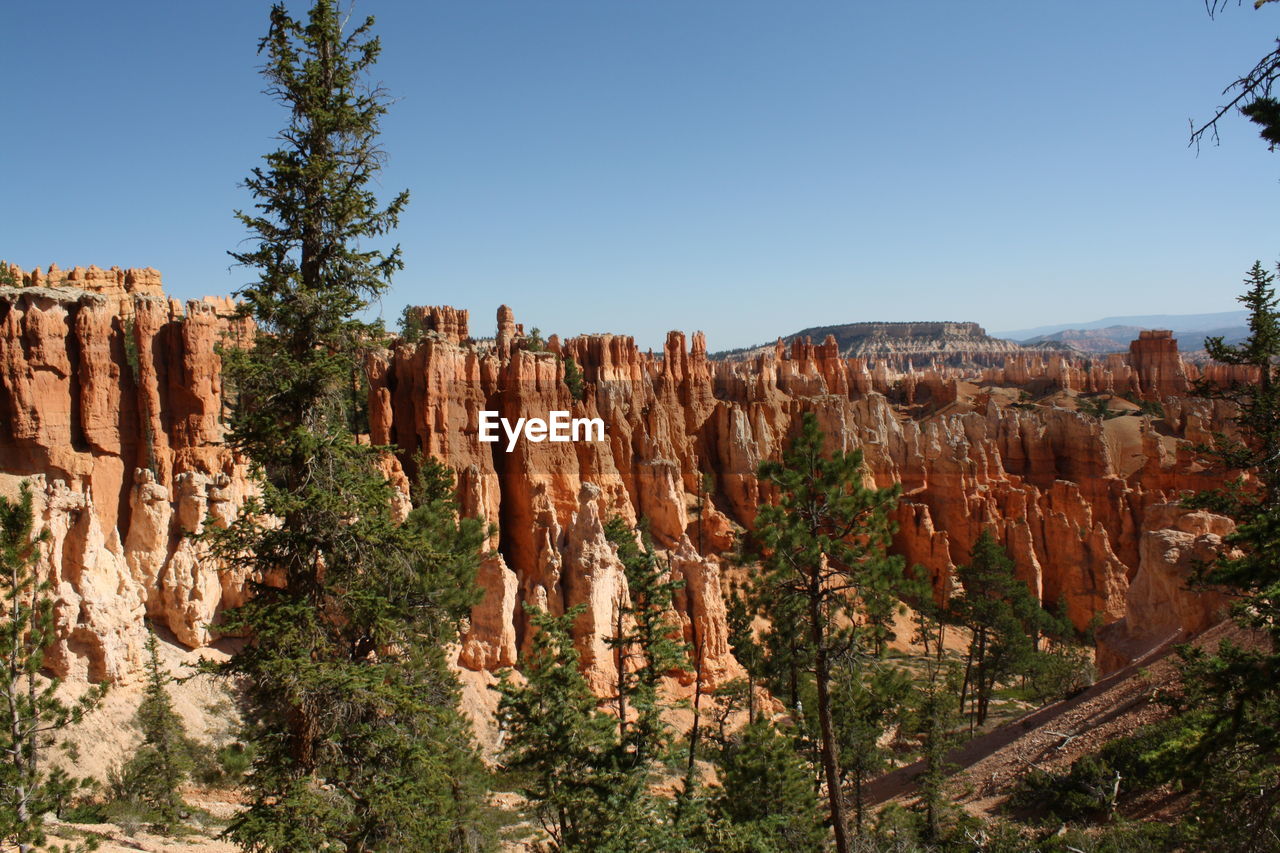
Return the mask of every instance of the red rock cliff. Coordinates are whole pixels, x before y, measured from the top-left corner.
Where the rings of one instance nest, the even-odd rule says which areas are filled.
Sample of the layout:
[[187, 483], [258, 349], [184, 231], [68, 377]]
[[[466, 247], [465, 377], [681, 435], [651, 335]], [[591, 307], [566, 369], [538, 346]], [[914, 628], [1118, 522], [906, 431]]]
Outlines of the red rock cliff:
[[[671, 332], [660, 354], [640, 352], [631, 338], [602, 334], [550, 341], [549, 352], [530, 351], [510, 309], [499, 308], [496, 339], [472, 339], [466, 312], [442, 307], [418, 309], [422, 338], [370, 356], [368, 363], [371, 440], [401, 448], [388, 472], [402, 485], [418, 451], [438, 457], [455, 469], [463, 511], [497, 522], [496, 553], [480, 570], [485, 597], [473, 613], [458, 654], [461, 665], [485, 670], [513, 664], [529, 641], [524, 602], [558, 612], [582, 602], [576, 638], [593, 683], [603, 687], [611, 673], [600, 635], [627, 594], [625, 579], [602, 534], [606, 518], [645, 519], [685, 587], [674, 614], [699, 644], [707, 680], [717, 684], [740, 672], [725, 640], [722, 557], [737, 530], [752, 525], [762, 497], [754, 474], [761, 460], [778, 455], [806, 411], [816, 413], [832, 447], [863, 448], [873, 480], [905, 487], [894, 548], [928, 572], [940, 594], [984, 526], [991, 528], [1011, 552], [1021, 575], [1046, 603], [1064, 602], [1081, 628], [1099, 613], [1108, 623], [1143, 611], [1164, 586], [1142, 580], [1143, 603], [1127, 599], [1153, 525], [1181, 523], [1153, 509], [1211, 481], [1193, 463], [1187, 442], [1224, 423], [1227, 411], [1183, 396], [1194, 373], [1160, 337], [1135, 342], [1131, 356], [1091, 362], [1013, 354], [998, 366], [896, 370], [840, 355], [834, 338], [817, 345], [802, 339], [741, 362], [709, 361], [704, 336]], [[19, 478], [36, 477], [44, 519], [53, 533], [45, 558], [58, 593], [60, 643], [49, 659], [56, 670], [95, 679], [120, 677], [138, 663], [144, 614], [162, 622], [189, 647], [211, 642], [218, 612], [243, 600], [243, 580], [215, 565], [183, 534], [232, 519], [247, 487], [242, 466], [221, 443], [222, 388], [216, 342], [245, 333], [224, 299], [179, 304], [163, 297], [156, 272], [91, 270], [26, 274], [24, 287], [0, 289], [0, 486], [12, 493]], [[559, 410], [605, 422], [602, 442], [492, 444], [479, 441], [479, 415], [487, 409], [513, 420]], [[1073, 410], [1075, 392], [1134, 392], [1165, 402], [1164, 419], [1132, 416], [1102, 422]], [[563, 380], [563, 354], [571, 354], [587, 379], [584, 399], [574, 400]]]

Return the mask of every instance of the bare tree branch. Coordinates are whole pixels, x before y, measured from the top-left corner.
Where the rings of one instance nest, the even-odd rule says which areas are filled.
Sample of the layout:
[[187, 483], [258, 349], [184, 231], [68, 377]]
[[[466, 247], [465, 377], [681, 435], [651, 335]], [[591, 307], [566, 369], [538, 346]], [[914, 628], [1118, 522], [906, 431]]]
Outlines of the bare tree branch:
[[[1198, 126], [1190, 119], [1189, 124], [1192, 129], [1188, 145], [1197, 149], [1207, 136], [1215, 145], [1219, 143], [1218, 122], [1232, 110], [1237, 110], [1258, 99], [1270, 96], [1274, 85], [1280, 77], [1280, 40], [1277, 40], [1277, 48], [1264, 56], [1251, 70], [1226, 87], [1221, 94], [1233, 96], [1228, 102], [1218, 108], [1210, 120]], [[1205, 6], [1211, 18], [1230, 4], [1230, 0], [1205, 0]], [[1257, 0], [1254, 4], [1255, 9], [1277, 0]]]

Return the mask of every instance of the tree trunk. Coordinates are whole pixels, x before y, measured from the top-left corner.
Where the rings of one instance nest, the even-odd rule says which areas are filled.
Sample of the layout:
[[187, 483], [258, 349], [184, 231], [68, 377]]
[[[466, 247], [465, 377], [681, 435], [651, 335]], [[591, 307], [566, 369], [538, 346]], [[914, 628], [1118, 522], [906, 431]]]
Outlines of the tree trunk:
[[798, 669], [796, 661], [797, 651], [794, 636], [788, 639], [790, 653], [788, 663], [790, 706], [793, 711], [799, 708], [798, 684]]
[[615, 663], [617, 671], [617, 703], [619, 722], [619, 742], [625, 751], [625, 740], [626, 720], [627, 712], [625, 674], [626, 653], [624, 645], [621, 641], [623, 637], [624, 615], [620, 601], [617, 609], [615, 635], [619, 641], [615, 651]]
[[702, 674], [703, 670], [702, 647], [697, 632], [696, 622], [691, 618], [690, 622], [694, 640], [695, 658], [695, 678], [693, 708], [693, 719], [689, 739], [689, 747], [687, 767], [687, 779], [692, 783], [694, 775], [696, 756], [700, 732], [700, 706], [702, 694]]
[[862, 790], [863, 786], [863, 775], [860, 771], [855, 774], [855, 815], [856, 827], [860, 835], [862, 830], [864, 813], [864, 803]]
[[830, 673], [825, 644], [825, 632], [821, 609], [821, 590], [811, 595], [809, 604], [812, 636], [815, 649], [815, 670], [819, 718], [822, 742], [821, 749], [821, 760], [827, 784], [831, 821], [834, 829], [837, 853], [849, 853], [849, 843], [845, 821], [838, 752], [832, 720], [829, 686]]

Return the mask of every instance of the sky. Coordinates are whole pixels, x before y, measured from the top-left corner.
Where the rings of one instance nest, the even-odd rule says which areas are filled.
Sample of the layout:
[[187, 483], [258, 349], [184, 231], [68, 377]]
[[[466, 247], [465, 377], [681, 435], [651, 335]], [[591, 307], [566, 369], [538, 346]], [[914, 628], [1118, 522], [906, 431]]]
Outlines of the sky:
[[[711, 350], [754, 345], [809, 326], [858, 321], [963, 320], [1002, 330], [1120, 315], [1230, 311], [1251, 262], [1280, 260], [1275, 234], [1280, 163], [1242, 117], [1225, 120], [1219, 146], [1188, 147], [1189, 120], [1211, 117], [1225, 86], [1276, 45], [1280, 7], [1231, 6], [1211, 20], [1201, 0], [1066, 3], [810, 0], [358, 0], [356, 13], [375, 15], [384, 50], [375, 75], [396, 99], [383, 123], [384, 199], [407, 187], [412, 198], [396, 234], [407, 264], [374, 311], [391, 324], [407, 302], [469, 308], [473, 336], [492, 335], [497, 305], [512, 305], [518, 321], [563, 335], [602, 331], [634, 335], [641, 346], [659, 348], [667, 329], [705, 330]], [[211, 2], [6, 2], [0, 7], [2, 103], [0, 257], [23, 266], [153, 266], [177, 298], [230, 293], [254, 277], [225, 254], [246, 237], [231, 213], [253, 202], [239, 183], [270, 149], [287, 116], [262, 91], [256, 44], [266, 30], [269, 3], [240, 0]]]

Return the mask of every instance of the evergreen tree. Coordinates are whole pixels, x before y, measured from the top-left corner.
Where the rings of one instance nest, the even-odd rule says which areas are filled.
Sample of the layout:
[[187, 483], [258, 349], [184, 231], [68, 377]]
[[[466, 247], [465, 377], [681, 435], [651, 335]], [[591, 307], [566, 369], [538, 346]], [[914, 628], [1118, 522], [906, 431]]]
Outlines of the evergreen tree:
[[739, 584], [734, 584], [729, 595], [726, 610], [729, 643], [735, 658], [746, 672], [746, 702], [749, 721], [755, 718], [754, 692], [756, 684], [763, 675], [764, 651], [755, 636], [754, 625], [755, 610], [749, 602], [748, 595]]
[[720, 765], [720, 786], [714, 801], [714, 810], [731, 824], [750, 831], [750, 835], [767, 843], [769, 849], [781, 851], [822, 849], [825, 835], [809, 768], [797, 753], [794, 742], [778, 732], [773, 724], [762, 717], [751, 721], [740, 732], [739, 740], [728, 749]]
[[485, 542], [495, 531], [483, 518], [462, 518], [457, 498], [455, 477], [451, 469], [433, 457], [417, 454], [414, 459], [416, 471], [411, 488], [412, 508], [404, 523], [405, 529], [430, 558], [421, 563], [420, 570], [428, 575], [425, 587], [432, 595], [431, 607], [445, 617], [432, 620], [428, 625], [437, 630], [434, 647], [442, 647], [455, 640], [459, 621], [468, 615], [482, 595], [476, 584], [476, 576], [485, 552]]
[[421, 340], [425, 332], [423, 317], [423, 309], [417, 306], [405, 305], [398, 321], [399, 335], [402, 341], [409, 343], [415, 343]]
[[615, 721], [597, 709], [597, 701], [579, 667], [579, 657], [570, 633], [573, 621], [582, 611], [581, 604], [558, 617], [525, 605], [535, 633], [532, 650], [523, 663], [524, 685], [518, 685], [505, 673], [499, 688], [502, 694], [498, 715], [505, 737], [502, 754], [505, 766], [522, 780], [522, 793], [533, 803], [540, 824], [550, 838], [555, 853], [590, 850], [611, 817], [607, 808], [615, 776], [606, 769], [606, 757], [618, 753]]
[[532, 352], [546, 352], [546, 342], [542, 335], [541, 330], [537, 327], [533, 327], [528, 334], [523, 340], [523, 349]]
[[625, 571], [630, 602], [618, 606], [614, 634], [606, 640], [613, 650], [617, 676], [616, 695], [620, 741], [629, 754], [629, 763], [642, 773], [666, 751], [671, 741], [671, 734], [662, 714], [666, 707], [660, 690], [663, 677], [690, 667], [687, 645], [677, 638], [678, 626], [671, 621], [674, 592], [683, 586], [683, 581], [672, 581], [649, 543], [638, 543], [635, 534], [620, 518], [613, 517], [605, 525], [606, 537], [615, 548]]
[[559, 617], [527, 608], [536, 631], [533, 652], [524, 662], [525, 686], [504, 679], [500, 714], [507, 737], [504, 753], [507, 767], [525, 778], [524, 793], [535, 805], [540, 823], [551, 840], [551, 851], [635, 852], [681, 849], [680, 834], [695, 834], [703, 816], [695, 780], [687, 772], [684, 788], [673, 803], [648, 791], [651, 778], [670, 756], [674, 737], [664, 714], [670, 707], [661, 690], [663, 677], [690, 667], [686, 647], [677, 637], [678, 625], [671, 621], [673, 594], [682, 584], [672, 581], [650, 544], [638, 542], [634, 531], [618, 518], [606, 522], [606, 533], [625, 569], [630, 601], [618, 608], [613, 634], [607, 638], [618, 673], [613, 696], [607, 698], [615, 714], [603, 713], [580, 671], [580, 660], [569, 633], [580, 606]]
[[900, 722], [912, 691], [911, 675], [906, 671], [874, 657], [851, 666], [839, 667], [834, 671], [833, 700], [833, 717], [843, 760], [842, 770], [853, 789], [855, 826], [858, 833], [862, 833], [865, 814], [863, 786], [889, 767], [890, 752], [881, 742], [885, 734]]
[[760, 578], [753, 584], [752, 597], [755, 611], [766, 613], [769, 624], [759, 640], [763, 648], [762, 665], [765, 683], [771, 692], [782, 700], [792, 712], [800, 714], [804, 695], [809, 692], [807, 682], [811, 677], [814, 665], [812, 649], [807, 637], [805, 603], [799, 595], [777, 599], [765, 578]]
[[1035, 671], [1041, 632], [1049, 626], [1050, 618], [1025, 584], [1014, 575], [1015, 564], [988, 529], [984, 529], [973, 546], [970, 561], [956, 570], [964, 595], [951, 601], [949, 616], [971, 631], [959, 701], [962, 711], [967, 697], [971, 704], [971, 721], [980, 727], [987, 718], [991, 696], [998, 682], [1014, 675], [1030, 675]]
[[957, 742], [956, 729], [959, 709], [956, 690], [957, 674], [951, 662], [925, 658], [926, 679], [917, 688], [910, 728], [919, 740], [924, 768], [917, 780], [919, 792], [915, 806], [923, 822], [922, 835], [930, 843], [944, 839], [947, 824], [957, 808], [947, 794], [947, 782], [954, 768], [946, 758]]
[[150, 630], [146, 644], [147, 660], [144, 698], [135, 715], [135, 725], [142, 731], [143, 743], [124, 768], [124, 779], [129, 791], [153, 808], [157, 815], [156, 826], [162, 831], [168, 831], [179, 822], [185, 806], [178, 790], [188, 777], [192, 767], [191, 744], [182, 721], [175, 711], [166, 688], [172, 680], [159, 661], [158, 642], [155, 632]]
[[571, 354], [566, 353], [564, 357], [564, 381], [573, 399], [579, 402], [583, 401], [585, 397], [585, 381], [581, 370]]
[[376, 139], [387, 101], [383, 92], [364, 83], [380, 49], [369, 18], [349, 32], [334, 0], [317, 0], [305, 21], [295, 20], [281, 3], [272, 8], [268, 33], [260, 43], [268, 91], [290, 114], [278, 148], [244, 182], [256, 201], [253, 211], [236, 213], [250, 232], [249, 247], [231, 256], [258, 272], [258, 280], [237, 293], [256, 330], [251, 347], [224, 352], [225, 373], [235, 393], [228, 442], [248, 459], [261, 496], [248, 500], [235, 524], [206, 532], [217, 556], [252, 580], [250, 601], [225, 613], [223, 629], [247, 636], [246, 648], [215, 670], [237, 681], [255, 758], [246, 807], [233, 821], [227, 833], [247, 850], [471, 849], [477, 841], [472, 746], [457, 713], [457, 683], [449, 673], [439, 639], [451, 635], [470, 591], [449, 568], [452, 558], [416, 524], [394, 524], [390, 487], [376, 466], [384, 450], [359, 443], [351, 432], [350, 395], [363, 347], [380, 344], [380, 329], [356, 318], [402, 265], [398, 247], [384, 251], [368, 246], [395, 226], [408, 194], [381, 207], [372, 188], [384, 158]]
[[1203, 784], [1197, 815], [1204, 837], [1227, 850], [1271, 850], [1280, 844], [1280, 673], [1280, 389], [1276, 362], [1280, 355], [1280, 317], [1272, 274], [1255, 262], [1246, 279], [1247, 291], [1238, 299], [1249, 308], [1249, 336], [1237, 346], [1226, 345], [1221, 338], [1206, 339], [1206, 349], [1215, 360], [1252, 369], [1253, 378], [1225, 387], [1204, 387], [1206, 394], [1230, 401], [1236, 408], [1236, 436], [1215, 435], [1213, 446], [1200, 448], [1222, 468], [1245, 472], [1221, 490], [1193, 496], [1187, 504], [1226, 513], [1237, 521], [1237, 529], [1226, 538], [1223, 554], [1203, 571], [1202, 579], [1234, 595], [1236, 619], [1263, 637], [1261, 645], [1242, 646], [1227, 640], [1213, 653], [1193, 648], [1182, 649], [1184, 693], [1178, 704], [1184, 724], [1166, 748], [1181, 757], [1184, 776]]
[[46, 843], [42, 816], [55, 809], [73, 785], [64, 774], [45, 770], [41, 754], [52, 745], [55, 734], [77, 723], [100, 701], [105, 688], [90, 689], [76, 703], [67, 704], [57, 697], [60, 679], [38, 680], [44, 662], [44, 651], [57, 639], [54, 609], [50, 583], [37, 578], [38, 545], [48, 536], [45, 530], [36, 535], [32, 493], [24, 481], [17, 502], [0, 497], [0, 584], [6, 613], [0, 623], [0, 646], [3, 656], [4, 675], [0, 682], [0, 801], [0, 840], [24, 852]]
[[[1280, 77], [1280, 46], [1266, 54], [1246, 73], [1230, 84], [1222, 93], [1233, 95], [1225, 105], [1218, 107], [1211, 119], [1192, 131], [1190, 141], [1197, 146], [1207, 136], [1215, 141], [1218, 137], [1218, 122], [1230, 112], [1237, 110], [1259, 126], [1259, 133], [1273, 151], [1280, 142], [1280, 101], [1274, 97], [1275, 86]], [[1211, 16], [1229, 5], [1229, 0], [1206, 0], [1206, 6]], [[1253, 7], [1257, 9], [1277, 0], [1254, 0]]]
[[820, 753], [837, 850], [846, 853], [850, 848], [842, 787], [843, 776], [831, 694], [834, 661], [851, 654], [873, 652], [882, 646], [887, 634], [886, 619], [896, 604], [895, 593], [903, 583], [903, 561], [886, 553], [893, 528], [889, 516], [899, 497], [899, 488], [874, 489], [862, 484], [862, 452], [824, 454], [816, 417], [806, 413], [801, 430], [779, 461], [761, 464], [760, 479], [778, 489], [778, 503], [762, 506], [757, 521], [757, 534], [765, 550], [764, 572], [759, 589], [774, 603], [771, 609], [794, 614], [799, 631], [795, 639], [811, 656], [820, 734]]

